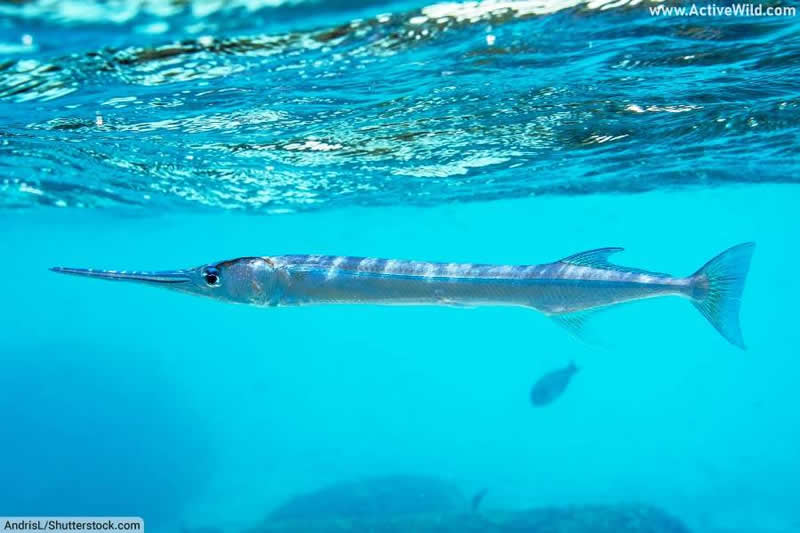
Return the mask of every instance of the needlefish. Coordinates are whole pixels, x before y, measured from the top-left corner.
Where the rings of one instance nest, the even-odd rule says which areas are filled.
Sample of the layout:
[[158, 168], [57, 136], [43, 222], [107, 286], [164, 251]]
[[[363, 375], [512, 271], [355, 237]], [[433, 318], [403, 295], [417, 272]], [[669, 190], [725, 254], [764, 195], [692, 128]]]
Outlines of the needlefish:
[[289, 255], [262, 257], [242, 257], [187, 269], [155, 272], [54, 267], [55, 272], [108, 280], [137, 282], [234, 303], [271, 307], [330, 304], [434, 305], [471, 307], [482, 306], [518, 306], [538, 310], [579, 336], [593, 311], [630, 301], [666, 296], [678, 296], [689, 300], [723, 337], [736, 346], [745, 349], [739, 321], [740, 300], [755, 243], [743, 243], [722, 252], [690, 276], [682, 277], [616, 265], [608, 260], [624, 248], [607, 247], [574, 254], [554, 262], [535, 265], [502, 265], [430, 262], [323, 255]]

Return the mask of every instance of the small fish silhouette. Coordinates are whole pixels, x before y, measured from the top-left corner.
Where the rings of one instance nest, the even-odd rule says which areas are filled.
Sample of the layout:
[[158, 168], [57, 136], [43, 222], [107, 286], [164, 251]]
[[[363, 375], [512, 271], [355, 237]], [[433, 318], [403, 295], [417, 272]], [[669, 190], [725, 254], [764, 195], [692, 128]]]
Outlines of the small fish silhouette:
[[549, 372], [540, 377], [531, 390], [531, 401], [534, 406], [543, 406], [549, 404], [557, 398], [564, 392], [572, 377], [579, 369], [573, 362], [570, 362], [568, 366], [564, 368]]
[[471, 511], [474, 513], [478, 512], [481, 503], [488, 490], [487, 488], [483, 488], [473, 495], [471, 502]]

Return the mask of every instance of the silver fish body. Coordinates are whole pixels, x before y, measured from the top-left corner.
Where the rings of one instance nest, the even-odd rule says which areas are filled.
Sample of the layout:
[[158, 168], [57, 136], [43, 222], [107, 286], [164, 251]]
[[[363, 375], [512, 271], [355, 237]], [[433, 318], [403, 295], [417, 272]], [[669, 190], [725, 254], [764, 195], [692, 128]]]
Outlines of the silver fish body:
[[103, 279], [144, 283], [230, 302], [273, 307], [322, 304], [439, 305], [472, 307], [481, 306], [518, 306], [532, 308], [551, 316], [577, 334], [588, 311], [630, 301], [672, 295], [689, 299], [723, 336], [733, 344], [744, 348], [739, 322], [739, 304], [754, 247], [752, 242], [727, 249], [690, 276], [679, 277], [611, 264], [607, 258], [622, 248], [605, 248], [579, 253], [551, 263], [536, 265], [499, 265], [425, 262], [338, 256], [294, 255], [263, 257], [245, 257], [182, 270], [159, 272], [116, 271], [55, 267], [56, 272]]
[[328, 256], [281, 256], [270, 258], [278, 272], [274, 305], [299, 305], [333, 303], [359, 303], [393, 305], [445, 305], [471, 307], [482, 306], [514, 306], [531, 307], [548, 314], [570, 313], [623, 302], [672, 294], [688, 295], [694, 290], [691, 278], [678, 278], [662, 274], [635, 272], [586, 266], [565, 262], [525, 266], [506, 266], [424, 262]]

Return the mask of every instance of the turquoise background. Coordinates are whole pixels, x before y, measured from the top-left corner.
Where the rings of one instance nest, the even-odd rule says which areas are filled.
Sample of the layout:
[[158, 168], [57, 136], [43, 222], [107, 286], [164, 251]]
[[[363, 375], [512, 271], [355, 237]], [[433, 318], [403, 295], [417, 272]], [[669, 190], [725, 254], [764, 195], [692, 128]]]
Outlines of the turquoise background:
[[[111, 211], [7, 212], [1, 215], [5, 276], [0, 336], [3, 351], [0, 409], [4, 414], [2, 477], [2, 512], [20, 514], [141, 514], [156, 531], [186, 525], [248, 525], [291, 494], [342, 479], [389, 473], [427, 473], [456, 481], [466, 492], [488, 486], [487, 508], [595, 502], [644, 501], [664, 506], [701, 531], [792, 531], [799, 522], [794, 495], [800, 487], [796, 395], [798, 333], [792, 313], [799, 285], [791, 269], [798, 229], [793, 188], [784, 186], [750, 187], [624, 196], [551, 197], [422, 208], [355, 208], [268, 217], [227, 214], [128, 216]], [[264, 309], [230, 305], [149, 288], [59, 276], [46, 270], [54, 265], [155, 269], [191, 266], [229, 257], [300, 252], [367, 255], [432, 260], [514, 263], [546, 262], [593, 246], [624, 245], [618, 263], [680, 274], [691, 272], [725, 247], [749, 239], [758, 243], [743, 300], [742, 321], [748, 351], [728, 345], [686, 301], [668, 298], [623, 306], [597, 317], [607, 345], [600, 348], [584, 345], [534, 311], [510, 308], [463, 309], [348, 306]], [[545, 409], [534, 409], [528, 401], [529, 388], [539, 375], [571, 360], [583, 367], [561, 399]]]

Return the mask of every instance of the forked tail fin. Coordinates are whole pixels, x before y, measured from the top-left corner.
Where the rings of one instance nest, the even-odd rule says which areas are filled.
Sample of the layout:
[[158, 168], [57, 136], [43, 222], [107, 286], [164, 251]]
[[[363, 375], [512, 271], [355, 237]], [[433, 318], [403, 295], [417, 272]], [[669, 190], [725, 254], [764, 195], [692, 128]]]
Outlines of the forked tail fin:
[[692, 303], [727, 340], [740, 348], [745, 349], [739, 321], [740, 301], [755, 244], [751, 242], [737, 245], [721, 253], [708, 262], [692, 276], [694, 287]]

